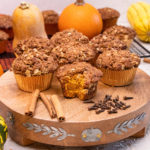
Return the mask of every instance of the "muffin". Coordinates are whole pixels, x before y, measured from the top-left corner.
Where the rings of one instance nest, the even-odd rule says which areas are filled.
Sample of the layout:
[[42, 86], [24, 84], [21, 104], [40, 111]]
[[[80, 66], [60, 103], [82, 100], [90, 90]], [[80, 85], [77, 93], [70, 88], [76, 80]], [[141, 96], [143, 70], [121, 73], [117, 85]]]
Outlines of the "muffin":
[[55, 58], [57, 61], [60, 67], [61, 66], [66, 64], [70, 64], [74, 62], [91, 62], [92, 64], [94, 57], [95, 59], [95, 53], [89, 44], [76, 44], [75, 46], [74, 42], [69, 42], [71, 43], [59, 45], [52, 49], [51, 53]]
[[89, 99], [95, 96], [97, 87], [97, 84], [99, 80], [102, 75], [102, 72], [91, 65], [85, 62], [75, 62], [72, 64], [68, 64], [61, 67], [57, 70], [57, 77], [60, 82], [62, 89], [62, 90], [64, 97], [71, 98], [77, 97], [81, 100], [84, 100]]
[[105, 30], [103, 34], [111, 36], [113, 36], [118, 39], [122, 41], [126, 42], [126, 43], [128, 46], [129, 48], [131, 44], [136, 35], [135, 31], [132, 29], [128, 27], [120, 26], [116, 25], [114, 26], [109, 28]]
[[19, 43], [18, 43], [16, 48], [14, 50], [14, 54], [15, 52], [16, 56], [20, 56], [21, 55], [26, 51], [30, 51], [34, 50], [34, 51], [36, 50], [42, 52], [46, 52], [44, 53], [48, 55], [50, 54], [52, 49], [53, 49], [53, 47], [49, 39], [40, 37], [32, 37], [28, 38], [24, 40], [19, 41]]
[[101, 34], [100, 34], [96, 36], [92, 39], [91, 38], [90, 44], [96, 53], [100, 54], [104, 52], [104, 51], [111, 50], [127, 50], [128, 48], [125, 42], [119, 40], [112, 36]]
[[132, 53], [129, 52], [131, 51], [127, 51], [119, 50], [121, 51], [114, 50], [110, 50], [112, 51], [106, 51], [99, 55], [96, 62], [96, 67], [100, 69], [103, 73], [103, 77], [101, 79], [102, 82], [109, 85], [114, 86], [122, 86], [129, 85], [133, 80], [135, 76], [137, 68], [138, 67], [140, 63], [140, 59], [136, 54]]
[[12, 21], [12, 20], [11, 16], [2, 14], [0, 16], [0, 30], [2, 30], [8, 34], [9, 35], [9, 39], [12, 39], [13, 37]]
[[59, 16], [58, 15], [55, 11], [51, 10], [46, 10], [42, 12], [44, 20], [45, 25], [45, 29], [48, 36], [51, 36], [57, 32], [58, 32], [58, 20]]
[[3, 31], [1, 29], [0, 32], [0, 54], [4, 53], [6, 50], [7, 45], [8, 43], [9, 35]]
[[36, 51], [31, 51], [33, 52], [26, 52], [22, 54], [22, 55], [15, 59], [12, 65], [13, 71], [19, 88], [24, 91], [31, 92], [35, 90], [35, 89], [39, 89], [41, 91], [45, 90], [49, 88], [50, 88], [52, 76], [54, 71], [57, 69], [58, 65], [51, 55], [50, 57], [44, 53]]
[[120, 13], [116, 10], [112, 8], [105, 7], [105, 8], [98, 9], [98, 10], [101, 15], [103, 22], [103, 31], [112, 26], [116, 25], [117, 21], [120, 16]]
[[88, 37], [79, 32], [74, 29], [68, 29], [60, 32], [58, 32], [52, 36], [52, 38], [50, 39], [54, 46], [55, 47], [62, 44], [69, 44], [71, 42], [75, 44], [73, 45], [77, 45], [78, 43], [82, 44], [86, 44], [90, 42], [89, 41]]

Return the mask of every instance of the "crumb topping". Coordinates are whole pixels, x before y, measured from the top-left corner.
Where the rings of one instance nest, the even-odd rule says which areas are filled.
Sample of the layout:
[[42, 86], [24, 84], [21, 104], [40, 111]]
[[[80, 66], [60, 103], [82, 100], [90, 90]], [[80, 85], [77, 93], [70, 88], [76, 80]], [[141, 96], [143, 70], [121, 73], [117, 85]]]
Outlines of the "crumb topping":
[[0, 31], [0, 40], [8, 40], [9, 39], [9, 35], [5, 32], [1, 30]]
[[32, 38], [28, 38], [24, 40], [19, 41], [19, 44], [18, 42], [16, 49], [15, 47], [14, 51], [18, 56], [23, 54], [26, 51], [35, 51], [46, 52], [44, 53], [48, 55], [50, 54], [52, 49], [53, 49], [53, 46], [50, 40], [46, 38], [36, 37], [30, 37]]
[[100, 79], [101, 75], [102, 77], [102, 72], [98, 69], [94, 67], [90, 64], [85, 62], [75, 62], [72, 64], [67, 64], [63, 66], [60, 67], [57, 71], [57, 77], [59, 80], [63, 79], [62, 80], [67, 76], [72, 76], [76, 74], [83, 74], [83, 75], [85, 78], [86, 84], [90, 85], [88, 84], [96, 82]]
[[140, 65], [140, 60], [139, 56], [138, 56], [135, 54], [128, 51], [124, 51], [120, 50], [121, 51], [113, 50], [111, 51], [106, 51], [99, 55], [98, 59], [97, 57], [96, 65], [98, 68], [102, 68], [114, 70], [118, 71], [123, 70], [132, 69], [130, 68], [138, 67], [139, 63]]
[[54, 24], [58, 23], [58, 19], [59, 17], [57, 13], [55, 11], [51, 10], [46, 10], [42, 12], [44, 19], [44, 21], [46, 24], [50, 24], [48, 23], [53, 24]]
[[120, 13], [116, 10], [112, 8], [105, 7], [105, 8], [98, 9], [98, 11], [99, 11], [101, 15], [103, 20], [113, 18], [118, 18], [120, 15]]
[[11, 16], [7, 15], [0, 15], [0, 28], [2, 28], [7, 29], [12, 28], [12, 20]]
[[63, 30], [65, 31], [58, 32], [52, 36], [51, 40], [54, 46], [54, 47], [62, 44], [68, 44], [70, 42], [74, 42], [74, 44], [79, 44], [77, 43], [85, 44], [89, 43], [89, 41], [88, 37], [79, 32], [74, 29], [69, 29], [67, 30]]
[[83, 61], [87, 62], [91, 60], [95, 57], [95, 53], [92, 48], [91, 48], [89, 44], [82, 44], [74, 45], [74, 41], [73, 43], [65, 44], [67, 45], [63, 44], [58, 46], [53, 49], [51, 53], [56, 59], [57, 60], [59, 65], [62, 65], [75, 62], [79, 62]]
[[123, 41], [130, 40], [134, 39], [134, 38], [136, 35], [135, 31], [132, 29], [128, 27], [120, 26], [116, 25], [114, 26], [113, 26], [105, 30], [103, 34], [112, 36], [116, 36], [114, 37], [117, 38], [120, 40], [125, 40]]
[[92, 39], [91, 38], [90, 44], [96, 53], [101, 53], [107, 50], [127, 50], [128, 48], [128, 47], [125, 42], [121, 41], [117, 39], [113, 36], [102, 34], [100, 34], [96, 36]]
[[40, 52], [26, 52], [19, 57], [15, 59], [12, 65], [12, 66], [14, 73], [23, 75], [29, 77], [33, 76], [37, 76], [46, 74], [51, 73], [55, 71], [57, 69], [58, 65], [55, 60], [54, 60], [52, 56], [49, 56], [44, 53]]

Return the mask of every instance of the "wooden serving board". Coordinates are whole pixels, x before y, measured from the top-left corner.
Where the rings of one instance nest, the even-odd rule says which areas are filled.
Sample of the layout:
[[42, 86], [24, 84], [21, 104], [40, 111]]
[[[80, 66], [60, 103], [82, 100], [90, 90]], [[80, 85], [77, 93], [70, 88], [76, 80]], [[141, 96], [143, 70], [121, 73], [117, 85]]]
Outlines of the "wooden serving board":
[[97, 93], [94, 99], [99, 100], [103, 99], [106, 94], [110, 94], [115, 97], [115, 96], [119, 95], [121, 99], [125, 96], [133, 96], [134, 100], [125, 101], [128, 104], [132, 106], [126, 110], [120, 110], [115, 114], [107, 114], [107, 111], [98, 115], [93, 111], [88, 111], [88, 107], [92, 104], [85, 104], [80, 100], [76, 98], [72, 99], [65, 99], [62, 94], [60, 86], [56, 78], [54, 76], [52, 83], [52, 88], [44, 92], [46, 95], [55, 94], [59, 95], [60, 100], [65, 114], [66, 120], [65, 122], [58, 122], [57, 119], [51, 119], [48, 112], [43, 103], [39, 99], [37, 106], [35, 114], [33, 118], [28, 117], [24, 115], [25, 108], [28, 102], [31, 98], [31, 93], [24, 92], [18, 89], [13, 73], [9, 71], [4, 74], [0, 79], [0, 113], [7, 121], [10, 137], [20, 144], [27, 145], [33, 142], [39, 142], [47, 144], [63, 146], [91, 146], [113, 142], [126, 138], [133, 135], [137, 136], [141, 136], [144, 132], [147, 126], [150, 116], [150, 77], [145, 73], [139, 69], [138, 70], [134, 81], [131, 85], [123, 87], [111, 87], [99, 82], [98, 87]]

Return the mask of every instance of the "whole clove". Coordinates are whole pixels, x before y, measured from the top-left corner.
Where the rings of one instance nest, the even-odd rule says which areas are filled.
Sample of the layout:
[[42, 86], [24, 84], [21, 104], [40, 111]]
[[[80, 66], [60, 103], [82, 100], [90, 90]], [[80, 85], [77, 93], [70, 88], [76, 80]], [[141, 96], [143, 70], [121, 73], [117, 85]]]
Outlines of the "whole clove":
[[[83, 102], [86, 103], [94, 103], [92, 106], [88, 107], [89, 112], [90, 111], [95, 110], [96, 115], [97, 114], [101, 114], [99, 113], [105, 112], [106, 109], [109, 115], [110, 114], [118, 113], [118, 110], [125, 110], [131, 107], [131, 105], [126, 105], [126, 103], [122, 102], [119, 97], [118, 95], [114, 98], [112, 98], [112, 95], [105, 95], [104, 99], [102, 100], [100, 100], [97, 102], [96, 103], [92, 100], [87, 100]], [[133, 99], [133, 97], [128, 97], [126, 96], [122, 99]]]
[[132, 97], [124, 96], [125, 97], [122, 99], [126, 100], [130, 100], [134, 98]]

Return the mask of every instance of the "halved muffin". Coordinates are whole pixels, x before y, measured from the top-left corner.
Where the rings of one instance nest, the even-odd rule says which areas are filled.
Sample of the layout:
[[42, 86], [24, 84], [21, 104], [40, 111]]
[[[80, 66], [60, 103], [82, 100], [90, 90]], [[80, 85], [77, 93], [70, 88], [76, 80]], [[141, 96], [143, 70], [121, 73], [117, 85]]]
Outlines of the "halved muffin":
[[65, 97], [70, 98], [78, 97], [79, 99], [84, 100], [89, 99], [95, 96], [97, 87], [97, 84], [99, 80], [102, 75], [102, 72], [91, 65], [85, 62], [75, 62], [72, 64], [68, 64], [61, 67], [57, 70], [57, 77], [61, 84], [62, 90], [63, 93]]
[[54, 60], [52, 56], [49, 56], [42, 52], [34, 51], [30, 52], [26, 52], [22, 54], [22, 55], [15, 59], [12, 65], [13, 71], [19, 88], [24, 91], [31, 92], [35, 90], [35, 89], [39, 89], [41, 91], [48, 89], [50, 87], [51, 83], [52, 76], [54, 71], [57, 69], [58, 65], [56, 61]]

